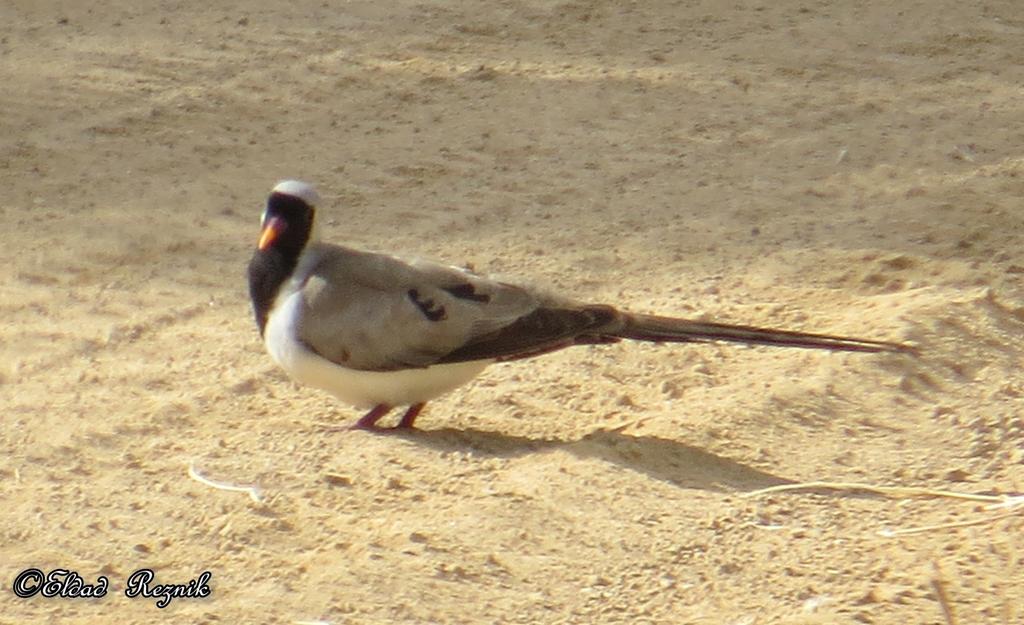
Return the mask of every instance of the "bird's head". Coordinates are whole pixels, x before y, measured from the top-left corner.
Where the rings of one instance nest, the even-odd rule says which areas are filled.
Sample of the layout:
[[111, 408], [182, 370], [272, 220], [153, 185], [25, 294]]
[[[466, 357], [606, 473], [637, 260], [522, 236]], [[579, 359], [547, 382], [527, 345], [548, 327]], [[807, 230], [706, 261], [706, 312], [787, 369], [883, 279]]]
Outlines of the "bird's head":
[[285, 180], [277, 184], [272, 190], [261, 218], [261, 232], [257, 247], [259, 252], [277, 250], [284, 254], [297, 256], [309, 242], [315, 240], [315, 210], [320, 201], [319, 195], [311, 184], [296, 180]]

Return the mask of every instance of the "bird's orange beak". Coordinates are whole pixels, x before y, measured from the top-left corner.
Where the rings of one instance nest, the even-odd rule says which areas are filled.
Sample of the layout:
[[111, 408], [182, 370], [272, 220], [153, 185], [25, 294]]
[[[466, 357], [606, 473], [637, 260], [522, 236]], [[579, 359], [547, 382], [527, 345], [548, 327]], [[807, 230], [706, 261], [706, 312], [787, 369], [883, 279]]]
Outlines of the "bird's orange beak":
[[271, 246], [278, 237], [284, 230], [286, 226], [285, 222], [277, 217], [271, 217], [265, 223], [262, 230], [258, 244], [258, 250], [262, 251]]

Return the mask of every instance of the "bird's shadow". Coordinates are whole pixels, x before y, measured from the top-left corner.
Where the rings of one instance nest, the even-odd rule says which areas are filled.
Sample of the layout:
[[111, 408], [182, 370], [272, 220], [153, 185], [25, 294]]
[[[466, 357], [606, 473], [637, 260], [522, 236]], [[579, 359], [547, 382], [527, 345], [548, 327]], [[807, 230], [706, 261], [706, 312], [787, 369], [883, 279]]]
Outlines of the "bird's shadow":
[[445, 452], [468, 451], [485, 456], [511, 458], [552, 450], [563, 450], [582, 458], [596, 458], [613, 465], [623, 467], [684, 488], [721, 492], [745, 492], [785, 484], [793, 484], [793, 480], [760, 470], [681, 442], [653, 436], [634, 436], [615, 431], [596, 431], [577, 440], [536, 439], [495, 432], [471, 429], [463, 430], [445, 428], [436, 430], [414, 430], [394, 433], [400, 438]]

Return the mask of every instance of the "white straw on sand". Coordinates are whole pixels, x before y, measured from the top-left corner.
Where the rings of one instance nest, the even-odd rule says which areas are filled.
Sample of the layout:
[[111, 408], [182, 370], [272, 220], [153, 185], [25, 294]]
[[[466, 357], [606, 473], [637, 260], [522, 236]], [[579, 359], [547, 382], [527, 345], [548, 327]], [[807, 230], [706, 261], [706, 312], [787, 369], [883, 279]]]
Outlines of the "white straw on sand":
[[247, 493], [254, 503], [262, 503], [262, 498], [258, 488], [254, 486], [241, 486], [212, 480], [199, 473], [195, 466], [194, 460], [188, 464], [188, 473], [189, 477], [198, 482], [207, 486], [220, 490]]

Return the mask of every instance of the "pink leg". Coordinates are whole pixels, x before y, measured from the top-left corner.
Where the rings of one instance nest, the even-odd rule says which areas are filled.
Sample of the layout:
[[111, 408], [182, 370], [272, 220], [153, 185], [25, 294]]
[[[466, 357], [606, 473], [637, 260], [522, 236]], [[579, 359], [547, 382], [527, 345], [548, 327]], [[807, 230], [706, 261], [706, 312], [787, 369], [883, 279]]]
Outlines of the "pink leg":
[[385, 404], [378, 404], [357, 421], [351, 428], [354, 429], [360, 429], [374, 431], [378, 431], [382, 429], [375, 424], [383, 417], [391, 411], [391, 407]]
[[410, 406], [397, 425], [395, 429], [412, 429], [415, 420], [424, 407], [426, 402], [421, 402]]

